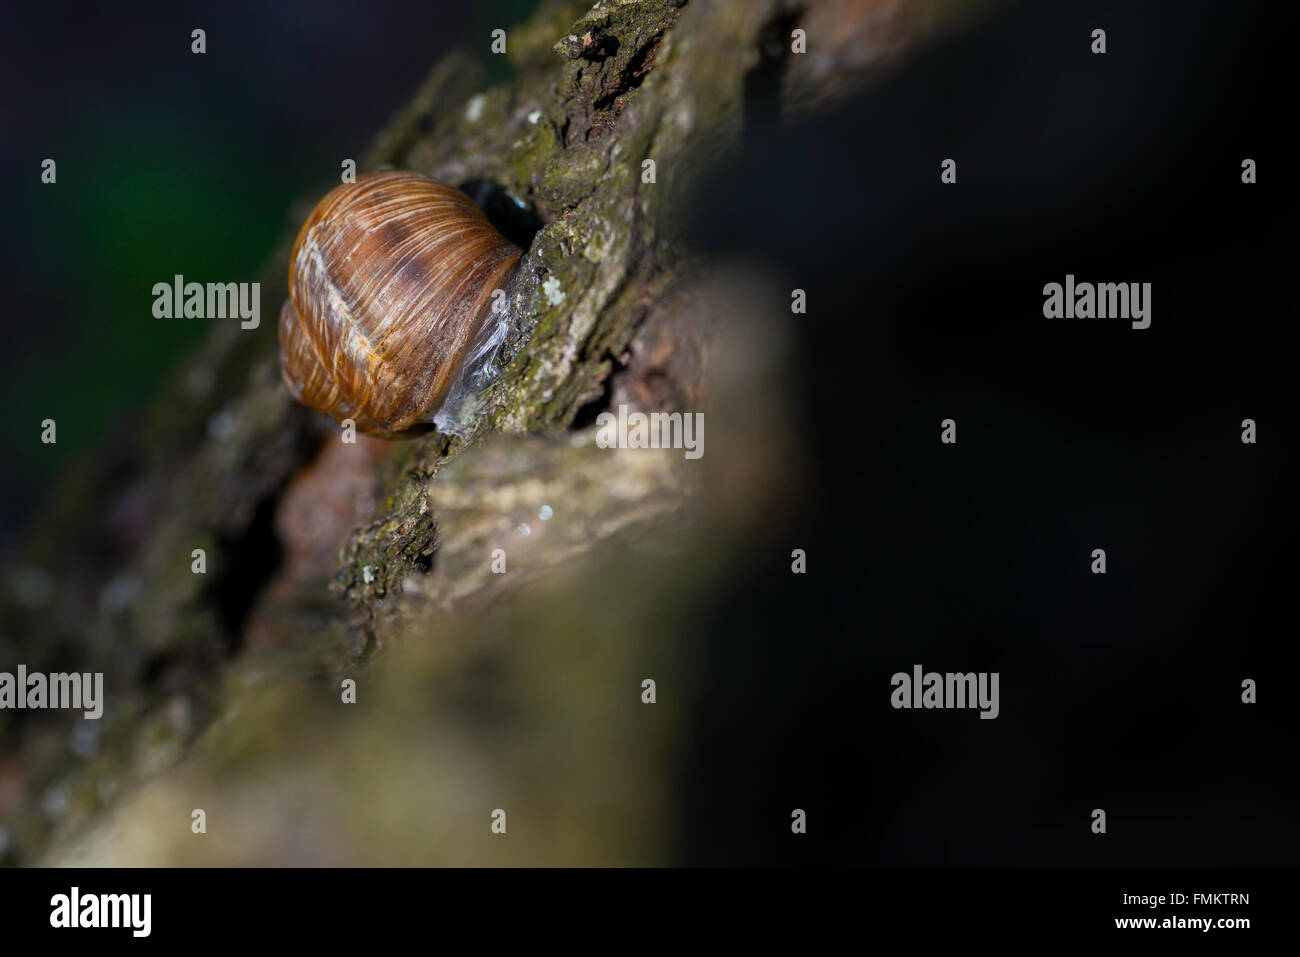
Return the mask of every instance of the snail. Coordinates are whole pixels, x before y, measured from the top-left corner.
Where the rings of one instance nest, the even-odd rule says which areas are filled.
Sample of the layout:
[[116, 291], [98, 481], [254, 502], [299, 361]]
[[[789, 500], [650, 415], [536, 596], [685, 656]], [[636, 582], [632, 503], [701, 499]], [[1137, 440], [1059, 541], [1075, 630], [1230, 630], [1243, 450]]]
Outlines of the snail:
[[458, 190], [413, 172], [388, 171], [366, 174], [329, 192], [316, 206], [299, 231], [290, 255], [289, 294], [278, 319], [282, 379], [295, 399], [338, 420], [352, 419], [359, 430], [389, 438], [431, 421], [450, 395], [462, 389], [469, 368], [482, 375], [483, 359], [504, 336], [504, 322], [497, 304], [515, 273], [523, 251], [501, 236], [470, 198]]

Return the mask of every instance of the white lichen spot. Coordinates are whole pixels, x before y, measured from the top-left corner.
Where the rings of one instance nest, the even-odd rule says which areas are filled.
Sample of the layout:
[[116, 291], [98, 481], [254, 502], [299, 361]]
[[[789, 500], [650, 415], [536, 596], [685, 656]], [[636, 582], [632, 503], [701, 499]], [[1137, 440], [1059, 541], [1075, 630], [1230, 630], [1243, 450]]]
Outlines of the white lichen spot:
[[61, 818], [67, 811], [70, 805], [70, 801], [66, 791], [57, 786], [48, 789], [44, 794], [41, 800], [41, 808], [49, 819], [54, 820]]
[[538, 122], [542, 115], [541, 110], [534, 110], [528, 115], [527, 119], [530, 124], [534, 125]]
[[69, 745], [72, 751], [81, 758], [90, 757], [97, 750], [99, 734], [99, 721], [81, 721], [74, 726], [69, 739]]
[[689, 132], [693, 126], [694, 120], [694, 106], [692, 101], [688, 97], [682, 101], [677, 109], [668, 115], [668, 119], [681, 129], [684, 132]]
[[486, 102], [486, 98], [485, 94], [479, 93], [470, 98], [466, 106], [465, 112], [465, 116], [468, 121], [475, 124], [482, 116]]
[[207, 422], [207, 431], [210, 437], [217, 440], [225, 439], [233, 433], [236, 425], [236, 416], [232, 409], [227, 408], [219, 411], [210, 417]]
[[50, 576], [39, 568], [27, 567], [19, 570], [14, 576], [12, 584], [14, 596], [21, 604], [29, 608], [34, 608], [46, 605], [54, 596], [54, 585]]
[[560, 281], [555, 277], [550, 277], [543, 283], [542, 290], [545, 296], [547, 303], [552, 306], [557, 306], [564, 302], [566, 295], [562, 289]]
[[141, 580], [128, 572], [123, 572], [113, 578], [102, 590], [99, 597], [99, 605], [101, 612], [110, 615], [116, 615], [130, 608], [141, 590], [142, 584]]
[[365, 565], [362, 570], [362, 575], [364, 583], [369, 584], [375, 580], [373, 571], [371, 565]]

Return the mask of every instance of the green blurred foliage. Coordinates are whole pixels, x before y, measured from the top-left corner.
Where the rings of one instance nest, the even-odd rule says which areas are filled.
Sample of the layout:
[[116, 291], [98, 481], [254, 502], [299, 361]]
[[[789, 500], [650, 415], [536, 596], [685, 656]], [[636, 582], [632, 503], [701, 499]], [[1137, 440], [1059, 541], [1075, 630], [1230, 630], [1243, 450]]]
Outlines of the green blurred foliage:
[[[57, 336], [38, 328], [20, 352], [8, 354], [0, 384], [0, 402], [11, 411], [5, 425], [11, 449], [32, 447], [44, 418], [58, 422], [58, 442], [39, 455], [17, 454], [9, 459], [22, 478], [44, 480], [85, 447], [99, 439], [124, 411], [144, 403], [170, 372], [178, 356], [209, 332], [210, 319], [154, 319], [152, 286], [178, 273], [200, 282], [242, 280], [252, 275], [279, 237], [291, 188], [283, 171], [272, 175], [257, 159], [261, 147], [235, 124], [216, 130], [183, 116], [162, 114], [143, 107], [127, 115], [91, 114], [68, 118], [64, 131], [49, 152], [58, 158], [58, 184], [20, 192], [19, 201], [30, 205], [16, 217], [35, 231], [15, 247], [25, 259], [17, 265], [31, 284], [43, 290], [68, 314]], [[274, 318], [274, 304], [262, 302], [262, 322]], [[91, 170], [81, 160], [95, 158]]]

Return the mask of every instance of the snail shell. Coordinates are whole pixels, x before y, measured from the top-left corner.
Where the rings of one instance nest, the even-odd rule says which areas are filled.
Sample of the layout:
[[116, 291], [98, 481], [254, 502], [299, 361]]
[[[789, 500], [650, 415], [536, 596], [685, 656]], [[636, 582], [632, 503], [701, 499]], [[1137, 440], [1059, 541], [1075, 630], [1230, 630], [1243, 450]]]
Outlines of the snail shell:
[[489, 324], [494, 290], [504, 287], [523, 252], [499, 234], [476, 205], [460, 191], [412, 172], [389, 171], [366, 174], [329, 192], [312, 211], [296, 238], [290, 257], [289, 294], [278, 320], [282, 379], [296, 399], [339, 420], [353, 419], [362, 431], [391, 437], [433, 417], [469, 350]]

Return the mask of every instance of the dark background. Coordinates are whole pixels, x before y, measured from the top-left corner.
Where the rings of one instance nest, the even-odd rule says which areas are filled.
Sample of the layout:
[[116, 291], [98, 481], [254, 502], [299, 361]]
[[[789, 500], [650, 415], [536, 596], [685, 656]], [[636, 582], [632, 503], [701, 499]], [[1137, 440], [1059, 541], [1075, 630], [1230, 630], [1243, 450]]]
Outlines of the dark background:
[[[1297, 854], [1292, 723], [1295, 442], [1292, 420], [1294, 191], [1286, 148], [1295, 111], [1282, 3], [1080, 3], [1022, 3], [916, 55], [858, 104], [791, 130], [756, 129], [741, 164], [700, 195], [699, 245], [758, 256], [809, 293], [810, 315], [796, 318], [795, 390], [817, 486], [772, 521], [698, 630], [708, 660], [682, 773], [682, 863], [1233, 865], [1294, 863]], [[289, 224], [289, 203], [354, 159], [445, 49], [525, 16], [532, 4], [332, 3], [135, 5], [3, 9], [4, 234], [3, 473], [0, 530], [7, 540], [69, 457], [123, 427], [203, 329], [153, 321], [149, 288], [177, 271], [200, 281], [252, 274]], [[933, 671], [1000, 671], [1001, 717], [981, 722], [975, 712], [891, 710], [889, 675], [918, 663]], [[1153, 326], [1140, 332], [1121, 320], [1043, 320], [1041, 287], [1070, 273], [1082, 280], [1153, 282]], [[189, 69], [189, 31], [208, 30], [204, 71]], [[58, 447], [37, 446], [38, 422], [58, 419]], [[939, 444], [939, 420], [957, 419], [959, 445]], [[809, 811], [809, 834], [789, 834], [792, 807]], [[1260, 704], [1240, 704], [1242, 678], [1259, 680]], [[788, 554], [806, 548], [810, 574], [791, 576]], [[1242, 418], [1258, 420], [1259, 445], [1240, 444]], [[58, 160], [58, 186], [38, 182], [44, 157]], [[940, 185], [939, 161], [957, 159], [958, 184]], [[1240, 184], [1242, 158], [1259, 162], [1259, 184]], [[1108, 54], [1089, 53], [1092, 28], [1108, 30]], [[1108, 575], [1089, 574], [1094, 547], [1107, 549]], [[1094, 807], [1108, 811], [1108, 835], [1089, 832]]]
[[[1279, 3], [1055, 2], [1019, 5], [916, 57], [858, 105], [799, 129], [757, 135], [743, 164], [704, 193], [699, 232], [718, 250], [746, 247], [808, 293], [809, 315], [797, 318], [800, 413], [820, 483], [775, 523], [710, 624], [714, 664], [698, 709], [687, 860], [982, 865], [1294, 865], [1297, 859], [1294, 719], [1295, 447], [1295, 185], [1289, 167], [1294, 84]], [[892, 710], [890, 676], [920, 663], [929, 671], [1000, 671], [1001, 717], [988, 722], [973, 712]], [[1045, 320], [1041, 287], [1072, 272], [1079, 281], [1151, 281], [1152, 327], [1134, 331], [1126, 320]], [[772, 826], [797, 806], [809, 811], [806, 841]], [[809, 574], [790, 575], [789, 551], [807, 549]], [[939, 444], [941, 418], [958, 421], [958, 445]], [[1259, 681], [1259, 705], [1240, 703], [1244, 677]], [[958, 160], [958, 184], [939, 183], [940, 161]], [[1108, 54], [1090, 54], [1092, 28], [1107, 29]], [[1105, 548], [1109, 574], [1090, 574], [1091, 550]], [[1255, 418], [1259, 445], [1242, 445], [1240, 421]], [[1258, 161], [1259, 184], [1241, 184], [1241, 161]], [[1090, 833], [1092, 809], [1107, 810], [1108, 834]]]

